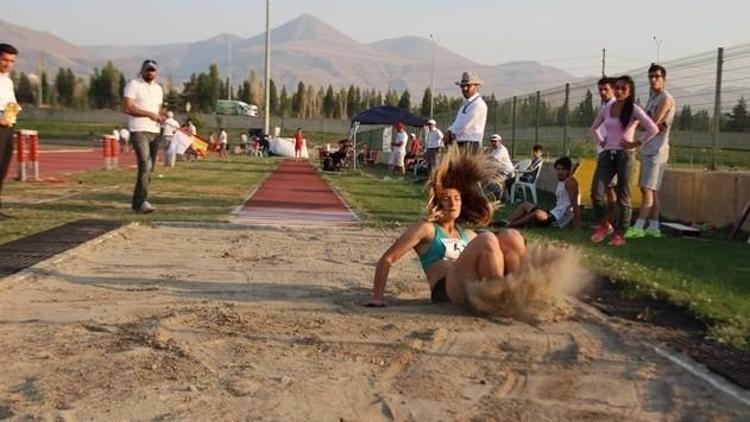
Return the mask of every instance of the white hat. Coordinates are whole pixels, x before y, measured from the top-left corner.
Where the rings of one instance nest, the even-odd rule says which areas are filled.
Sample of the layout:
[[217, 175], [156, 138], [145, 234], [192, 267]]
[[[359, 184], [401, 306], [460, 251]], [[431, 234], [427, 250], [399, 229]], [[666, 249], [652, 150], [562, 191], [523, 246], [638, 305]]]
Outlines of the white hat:
[[429, 119], [427, 122], [428, 125], [436, 125], [436, 121], [433, 119]]
[[172, 111], [168, 111], [167, 113], [167, 117], [169, 118], [173, 118], [174, 115]]
[[471, 85], [479, 85], [483, 84], [480, 78], [474, 73], [470, 71], [466, 71], [462, 73], [461, 80], [454, 83], [458, 86]]
[[412, 138], [416, 138], [416, 137], [415, 133], [410, 133], [410, 137]]
[[494, 134], [489, 137], [490, 141], [496, 141], [494, 140], [501, 141], [502, 141], [502, 137], [498, 134]]

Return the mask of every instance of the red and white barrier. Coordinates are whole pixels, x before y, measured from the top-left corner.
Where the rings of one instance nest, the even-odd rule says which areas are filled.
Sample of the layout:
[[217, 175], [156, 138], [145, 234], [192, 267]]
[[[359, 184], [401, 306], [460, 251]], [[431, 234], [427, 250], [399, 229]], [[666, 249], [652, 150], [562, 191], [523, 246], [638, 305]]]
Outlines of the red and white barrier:
[[102, 151], [104, 159], [105, 165], [105, 170], [112, 170], [114, 167], [114, 161], [113, 157], [114, 153], [115, 145], [117, 141], [114, 136], [110, 135], [102, 135]]
[[118, 139], [112, 135], [112, 139], [110, 143], [111, 147], [111, 151], [110, 156], [113, 168], [117, 169], [118, 167], [119, 169], [119, 155], [120, 149]]
[[34, 181], [40, 181], [39, 170], [39, 141], [38, 132], [33, 130], [27, 130], [27, 134], [29, 142], [29, 160], [31, 164], [32, 172], [32, 176]]
[[16, 136], [17, 146], [16, 144], [17, 158], [18, 180], [22, 182], [26, 181], [27, 177], [26, 168], [26, 157], [25, 150], [26, 138], [26, 134], [22, 131], [17, 131]]

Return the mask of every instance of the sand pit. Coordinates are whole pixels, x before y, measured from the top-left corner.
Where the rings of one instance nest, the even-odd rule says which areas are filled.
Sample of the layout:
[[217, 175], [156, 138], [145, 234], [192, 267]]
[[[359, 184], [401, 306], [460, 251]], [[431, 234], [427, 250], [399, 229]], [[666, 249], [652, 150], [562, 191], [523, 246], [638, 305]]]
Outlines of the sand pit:
[[395, 267], [389, 283], [390, 307], [383, 309], [362, 308], [355, 304], [368, 297], [375, 261], [392, 240], [395, 233], [365, 229], [240, 228], [229, 225], [223, 227], [129, 226], [102, 243], [82, 246], [61, 263], [43, 263], [21, 276], [0, 281], [0, 355], [3, 359], [0, 381], [0, 418], [24, 419], [29, 416], [50, 420], [313, 420], [317, 421], [440, 420], [732, 420], [747, 417], [748, 408], [663, 358], [617, 324], [580, 309], [564, 320], [530, 323], [508, 318], [481, 318], [449, 305], [430, 306], [428, 289], [415, 256], [410, 256]]

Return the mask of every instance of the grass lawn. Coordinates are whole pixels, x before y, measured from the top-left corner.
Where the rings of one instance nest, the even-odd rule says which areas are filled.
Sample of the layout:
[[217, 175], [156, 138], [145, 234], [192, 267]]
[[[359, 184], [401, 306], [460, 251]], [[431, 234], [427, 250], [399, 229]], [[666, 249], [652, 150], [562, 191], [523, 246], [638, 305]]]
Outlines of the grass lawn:
[[[593, 245], [588, 240], [591, 230], [528, 229], [524, 233], [531, 239], [542, 241], [562, 241], [580, 248], [589, 266], [599, 273], [626, 285], [632, 294], [646, 294], [664, 299], [687, 308], [708, 324], [714, 337], [739, 347], [747, 347], [750, 329], [750, 248], [741, 242], [724, 240], [719, 234], [705, 236], [699, 239], [667, 237], [660, 239], [642, 239], [630, 241], [626, 247], [614, 248], [604, 245]], [[374, 169], [369, 168], [364, 171], [325, 174], [329, 181], [367, 222], [377, 225], [411, 224], [422, 216], [425, 195], [420, 184], [415, 184], [413, 177], [382, 179], [388, 174], [382, 168]], [[550, 194], [542, 193], [540, 199], [541, 207], [550, 207], [555, 198]], [[495, 218], [499, 219], [511, 212], [513, 206], [507, 206], [497, 211]], [[590, 211], [584, 213], [584, 227], [588, 227], [593, 221]]]
[[137, 170], [132, 168], [109, 171], [98, 170], [66, 176], [63, 184], [53, 184], [6, 182], [3, 194], [4, 211], [15, 216], [15, 219], [0, 222], [0, 244], [45, 230], [67, 222], [83, 218], [96, 218], [146, 222], [157, 220], [184, 221], [224, 221], [229, 219], [229, 213], [243, 202], [249, 191], [278, 165], [279, 159], [257, 159], [241, 157], [232, 157], [231, 161], [218, 161], [214, 159], [197, 162], [178, 162], [176, 168], [166, 169], [158, 164], [150, 186], [149, 200], [157, 209], [155, 213], [144, 215], [135, 214], [129, 209]]

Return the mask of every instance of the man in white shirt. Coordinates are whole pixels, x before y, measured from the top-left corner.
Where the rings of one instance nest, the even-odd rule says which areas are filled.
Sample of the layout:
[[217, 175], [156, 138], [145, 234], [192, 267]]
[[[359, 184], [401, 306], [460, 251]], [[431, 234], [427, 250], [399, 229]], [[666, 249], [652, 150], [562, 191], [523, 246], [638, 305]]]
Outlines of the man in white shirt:
[[495, 162], [498, 172], [507, 178], [513, 175], [514, 171], [514, 166], [509, 155], [507, 148], [502, 143], [502, 137], [498, 134], [492, 134], [490, 140], [491, 148], [489, 152], [489, 158]]
[[145, 60], [142, 65], [139, 77], [128, 82], [124, 90], [124, 110], [129, 117], [130, 140], [137, 158], [138, 170], [138, 175], [131, 206], [134, 211], [140, 213], [149, 213], [155, 210], [147, 200], [148, 196], [148, 187], [153, 169], [154, 160], [158, 152], [160, 125], [164, 123], [165, 119], [161, 113], [163, 101], [163, 91], [161, 87], [156, 81], [158, 70], [157, 63], [152, 60]]
[[175, 156], [174, 152], [170, 152], [171, 143], [174, 136], [177, 130], [179, 130], [180, 126], [179, 122], [175, 119], [172, 111], [168, 111], [163, 126], [163, 131], [165, 155], [165, 167], [174, 167], [175, 163]]
[[428, 121], [428, 129], [425, 138], [425, 143], [428, 167], [428, 175], [431, 175], [432, 169], [436, 167], [440, 160], [442, 148], [443, 148], [443, 140], [444, 136], [441, 130], [436, 127], [436, 122], [433, 118]]
[[455, 140], [458, 144], [459, 148], [468, 150], [477, 153], [481, 150], [481, 144], [484, 134], [487, 115], [487, 106], [479, 93], [479, 87], [482, 83], [478, 76], [471, 72], [467, 71], [462, 74], [462, 79], [454, 84], [460, 86], [464, 101], [456, 116], [455, 120], [448, 130], [448, 141], [451, 142]]
[[396, 130], [396, 132], [391, 142], [390, 169], [393, 173], [397, 167], [401, 175], [405, 175], [405, 169], [404, 162], [406, 150], [406, 146], [408, 139], [404, 124], [398, 121], [394, 126]]
[[[12, 160], [14, 143], [13, 140], [13, 126], [15, 122], [15, 114], [7, 111], [17, 105], [13, 84], [10, 74], [14, 69], [18, 52], [16, 48], [8, 44], [0, 44], [0, 210], [2, 206], [1, 198], [3, 183], [9, 169]], [[11, 218], [11, 216], [0, 211], [0, 220]]]
[[226, 131], [222, 127], [219, 134], [218, 139], [219, 155], [221, 156], [219, 157], [228, 159], [228, 153], [227, 149], [228, 145], [228, 136]]

